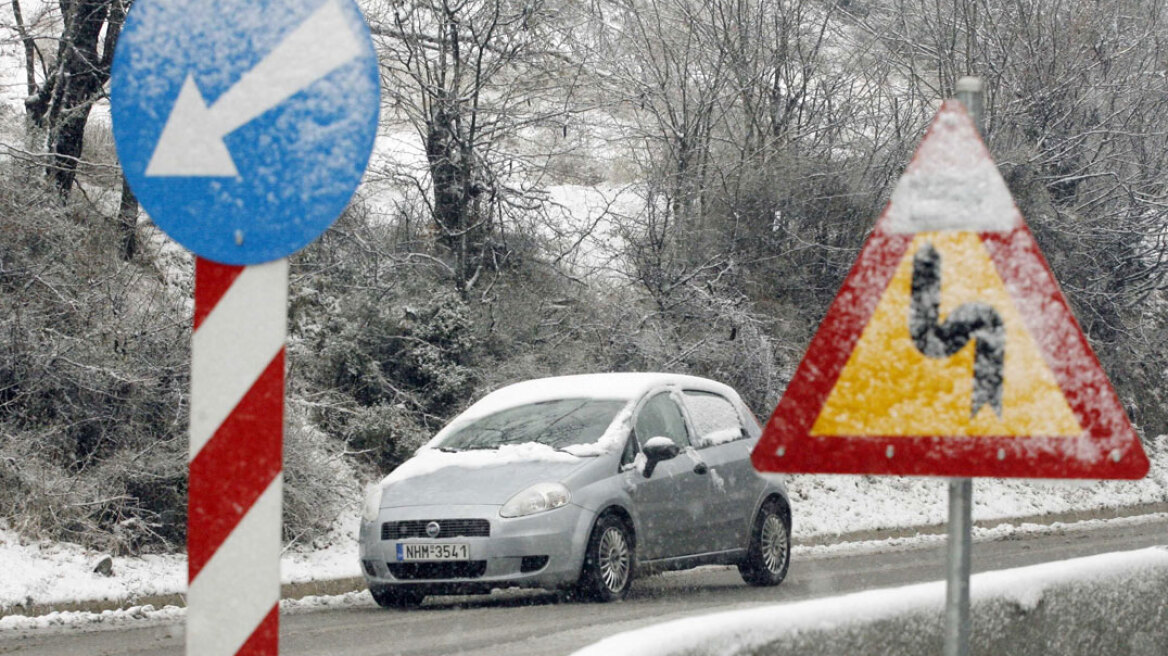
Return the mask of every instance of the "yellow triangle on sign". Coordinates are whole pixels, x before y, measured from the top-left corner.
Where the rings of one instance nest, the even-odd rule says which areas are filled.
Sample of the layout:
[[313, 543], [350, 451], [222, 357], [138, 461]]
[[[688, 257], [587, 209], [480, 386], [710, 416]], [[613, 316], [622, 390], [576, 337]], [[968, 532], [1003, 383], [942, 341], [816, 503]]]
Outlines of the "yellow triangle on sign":
[[[1079, 436], [1083, 432], [1054, 376], [1035, 343], [978, 234], [964, 231], [919, 232], [906, 252], [840, 374], [810, 432], [814, 436]], [[927, 242], [940, 254], [941, 278], [940, 321], [964, 303], [984, 303], [996, 310], [1005, 326], [1005, 355], [1002, 373], [1000, 414], [987, 403], [972, 414], [975, 344], [973, 339], [951, 357], [929, 358], [918, 349], [909, 331], [914, 255]]]

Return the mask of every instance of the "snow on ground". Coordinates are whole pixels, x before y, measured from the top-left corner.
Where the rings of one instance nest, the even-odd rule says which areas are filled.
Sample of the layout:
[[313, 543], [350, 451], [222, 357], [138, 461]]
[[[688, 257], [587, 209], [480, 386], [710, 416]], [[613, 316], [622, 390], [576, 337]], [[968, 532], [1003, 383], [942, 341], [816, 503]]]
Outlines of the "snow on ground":
[[[573, 656], [619, 656], [626, 653], [641, 656], [704, 653], [703, 647], [716, 647], [716, 653], [729, 654], [743, 653], [781, 637], [807, 631], [820, 632], [838, 627], [864, 624], [944, 606], [946, 582], [938, 581], [889, 589], [882, 589], [792, 603], [724, 612], [672, 621], [612, 636], [576, 652]], [[998, 598], [1013, 602], [1023, 611], [1034, 610], [1042, 600], [1046, 590], [1059, 585], [1099, 581], [1151, 568], [1168, 570], [1168, 550], [1157, 547], [1135, 551], [1112, 553], [1015, 569], [983, 573], [971, 576], [971, 602]]]
[[[944, 524], [948, 517], [948, 479], [937, 478], [838, 476], [812, 476], [798, 475], [785, 477], [794, 513], [794, 535], [796, 539], [837, 535], [859, 531]], [[1148, 445], [1153, 464], [1148, 476], [1138, 481], [1073, 481], [998, 479], [976, 479], [973, 486], [974, 520], [993, 520], [1168, 502], [1168, 436], [1159, 436]]]
[[114, 599], [135, 595], [142, 596], [168, 594], [185, 589], [186, 555], [149, 555], [132, 558], [118, 557], [113, 559], [113, 577], [106, 577], [92, 572], [103, 554], [87, 550], [73, 544], [45, 542], [27, 542], [11, 531], [0, 531], [0, 582], [0, 609], [15, 604], [41, 604], [86, 599]]
[[[1022, 539], [1028, 536], [1043, 534], [1058, 534], [1067, 535], [1101, 530], [1105, 527], [1115, 529], [1168, 518], [1168, 513], [1155, 513], [1129, 517], [1102, 519], [1093, 519], [1070, 522], [1003, 524], [990, 527], [973, 527], [971, 537], [974, 544], [1011, 539]], [[935, 533], [900, 537], [793, 546], [793, 560], [803, 560], [838, 557], [871, 553], [881, 553], [917, 550], [944, 543], [947, 539], [946, 533]]]
[[[187, 574], [186, 554], [113, 557], [112, 576], [107, 577], [93, 571], [104, 554], [74, 544], [28, 541], [12, 531], [0, 529], [0, 615], [15, 605], [41, 605], [75, 601], [136, 599], [151, 596], [185, 593]], [[295, 549], [286, 551], [281, 560], [282, 582], [286, 584], [354, 577], [360, 575], [356, 537], [358, 521], [354, 510], [337, 519], [335, 530], [319, 549]]]
[[[97, 612], [77, 611], [52, 612], [44, 615], [29, 617], [18, 615], [0, 617], [0, 631], [23, 631], [61, 627], [114, 628], [131, 622], [137, 626], [179, 624], [174, 628], [180, 632], [186, 609], [172, 605], [156, 606], [145, 604], [122, 609]], [[825, 558], [882, 551], [901, 551], [917, 549], [945, 541], [944, 535], [926, 535], [906, 538], [794, 547], [793, 558], [797, 560]], [[1117, 527], [1155, 519], [1163, 519], [1168, 513], [1146, 516], [1104, 520], [1090, 520], [1068, 524], [1061, 523], [1043, 524], [1004, 525], [992, 528], [974, 528], [973, 535], [974, 542], [1006, 539], [1041, 533], [1060, 532], [1069, 534], [1081, 531], [1096, 530], [1103, 526]], [[285, 615], [335, 608], [371, 607], [376, 605], [366, 590], [336, 595], [313, 595], [298, 599], [285, 599], [280, 602], [281, 613]], [[351, 571], [344, 576], [355, 576], [356, 567], [351, 565], [356, 558], [321, 557], [294, 556], [295, 568], [302, 578], [288, 576], [289, 559], [284, 560], [284, 582], [313, 580], [311, 573], [318, 566], [327, 572], [330, 566], [336, 571]], [[498, 596], [527, 594], [531, 591], [495, 591]], [[661, 576], [684, 575], [684, 572], [670, 572]], [[185, 569], [185, 558], [180, 563]]]
[[[621, 226], [631, 224], [630, 219], [643, 213], [646, 201], [640, 186], [603, 184], [592, 186], [564, 184], [547, 188], [549, 202], [548, 209], [551, 226], [544, 230], [545, 236], [555, 238], [562, 248], [572, 248], [563, 262], [575, 273], [583, 277], [596, 276], [599, 280], [620, 279], [629, 274], [624, 258], [625, 240], [621, 233]], [[549, 234], [553, 226], [558, 234]]]

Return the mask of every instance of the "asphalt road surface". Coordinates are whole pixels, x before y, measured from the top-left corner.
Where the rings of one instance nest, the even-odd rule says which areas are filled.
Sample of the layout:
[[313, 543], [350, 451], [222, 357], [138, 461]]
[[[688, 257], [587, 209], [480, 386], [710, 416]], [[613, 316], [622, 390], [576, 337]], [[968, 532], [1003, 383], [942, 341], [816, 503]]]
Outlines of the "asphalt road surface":
[[[631, 629], [686, 616], [944, 579], [946, 551], [943, 542], [918, 548], [835, 556], [795, 557], [786, 581], [777, 588], [752, 588], [742, 583], [735, 568], [707, 568], [637, 580], [627, 601], [608, 605], [564, 602], [553, 594], [534, 591], [514, 591], [479, 597], [430, 597], [422, 608], [408, 611], [383, 610], [369, 603], [339, 608], [292, 612], [281, 617], [280, 654], [313, 656], [418, 655], [462, 654], [469, 656], [550, 656], [566, 654], [602, 638]], [[1101, 553], [1168, 544], [1168, 519], [1161, 518], [1139, 523], [1122, 522], [1091, 530], [1075, 530], [975, 543], [971, 556], [974, 572], [1010, 568]], [[183, 655], [183, 626], [154, 624], [142, 627], [50, 629], [0, 635], [0, 653], [45, 656], [128, 655], [141, 656]]]

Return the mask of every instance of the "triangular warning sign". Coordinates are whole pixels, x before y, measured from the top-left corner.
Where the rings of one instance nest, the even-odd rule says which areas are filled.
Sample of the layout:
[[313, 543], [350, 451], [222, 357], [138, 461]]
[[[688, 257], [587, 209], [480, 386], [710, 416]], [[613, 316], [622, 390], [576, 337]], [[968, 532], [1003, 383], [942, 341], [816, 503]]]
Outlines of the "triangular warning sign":
[[1150, 466], [1138, 438], [963, 105], [947, 101], [936, 116], [826, 316], [751, 456], [757, 470], [767, 472], [835, 473], [1052, 478], [1142, 478]]

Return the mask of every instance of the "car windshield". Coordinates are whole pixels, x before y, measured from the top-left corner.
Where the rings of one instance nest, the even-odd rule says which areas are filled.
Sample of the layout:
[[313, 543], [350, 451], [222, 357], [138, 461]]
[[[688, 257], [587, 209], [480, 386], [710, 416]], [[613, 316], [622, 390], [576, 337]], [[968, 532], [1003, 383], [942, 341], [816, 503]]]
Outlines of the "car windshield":
[[475, 420], [454, 430], [435, 446], [440, 449], [454, 451], [495, 448], [506, 445], [536, 442], [558, 449], [573, 445], [596, 443], [626, 402], [622, 400], [596, 399], [562, 399], [529, 404], [504, 410]]

